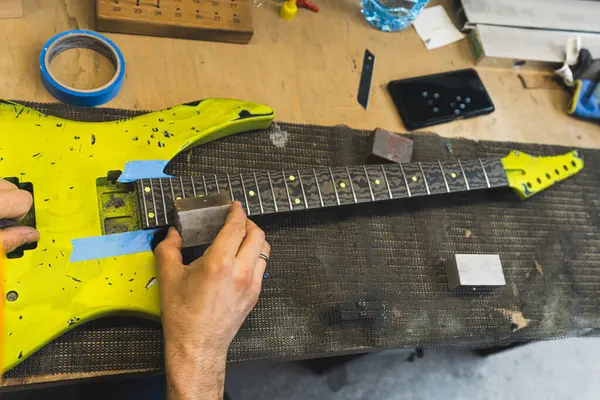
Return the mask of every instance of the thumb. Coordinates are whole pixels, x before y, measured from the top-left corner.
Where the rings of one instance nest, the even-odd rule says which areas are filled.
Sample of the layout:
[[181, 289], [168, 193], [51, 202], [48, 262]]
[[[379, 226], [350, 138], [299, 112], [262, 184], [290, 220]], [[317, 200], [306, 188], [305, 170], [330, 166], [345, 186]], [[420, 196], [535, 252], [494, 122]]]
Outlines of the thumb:
[[35, 229], [31, 227], [25, 226], [14, 226], [0, 231], [0, 236], [3, 246], [4, 252], [7, 253], [11, 252], [24, 244], [36, 242], [40, 238], [39, 232]]
[[155, 249], [159, 278], [163, 282], [178, 279], [184, 271], [184, 266], [182, 262], [182, 256], [181, 251], [182, 245], [182, 241], [181, 237], [175, 228], [170, 228], [166, 237]]

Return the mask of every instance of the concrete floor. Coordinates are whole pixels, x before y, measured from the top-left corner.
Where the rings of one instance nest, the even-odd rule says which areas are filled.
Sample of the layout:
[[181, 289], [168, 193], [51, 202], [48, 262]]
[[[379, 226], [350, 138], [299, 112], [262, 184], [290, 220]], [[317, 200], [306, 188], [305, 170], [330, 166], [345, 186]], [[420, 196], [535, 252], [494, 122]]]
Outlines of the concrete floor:
[[[226, 388], [232, 400], [314, 400], [395, 400], [406, 399], [449, 400], [460, 399], [471, 400], [520, 399], [569, 400], [599, 400], [600, 394], [600, 338], [582, 339], [568, 339], [530, 344], [483, 358], [472, 352], [448, 350], [426, 350], [423, 357], [415, 357], [414, 351], [396, 350], [362, 356], [346, 363], [347, 384], [335, 393], [330, 389], [331, 384], [339, 383], [340, 369], [320, 375], [307, 368], [305, 363], [251, 363], [231, 365], [228, 370]], [[163, 399], [164, 381], [159, 377], [152, 377], [64, 386], [21, 393], [12, 393], [0, 395], [3, 400], [56, 399], [131, 399], [136, 398]]]
[[319, 376], [295, 363], [272, 365], [234, 365], [229, 369], [226, 386], [232, 400], [261, 399], [307, 400], [311, 399], [360, 400], [442, 399], [489, 400], [501, 399], [588, 400], [600, 400], [600, 338], [579, 338], [529, 344], [483, 358], [471, 352], [445, 350], [425, 351], [424, 357], [407, 362], [407, 351], [389, 351], [365, 356], [347, 363], [348, 384], [334, 394], [330, 389], [327, 376]]

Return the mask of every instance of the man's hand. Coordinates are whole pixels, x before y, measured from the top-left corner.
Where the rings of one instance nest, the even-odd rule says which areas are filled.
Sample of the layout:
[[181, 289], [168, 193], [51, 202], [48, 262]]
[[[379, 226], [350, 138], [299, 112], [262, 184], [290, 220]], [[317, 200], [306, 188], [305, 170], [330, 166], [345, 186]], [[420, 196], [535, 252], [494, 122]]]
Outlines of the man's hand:
[[222, 399], [223, 392], [225, 365], [228, 347], [250, 311], [256, 303], [260, 292], [266, 263], [259, 255], [270, 256], [270, 246], [265, 240], [265, 233], [253, 222], [248, 220], [240, 203], [236, 201], [232, 206], [224, 226], [204, 255], [189, 265], [183, 265], [181, 251], [181, 237], [172, 227], [165, 240], [158, 245], [155, 250], [158, 265], [161, 300], [161, 313], [165, 342], [165, 359], [169, 399]]
[[[20, 190], [15, 185], [0, 178], [0, 220], [5, 219], [9, 219], [17, 221], [21, 220], [27, 213], [31, 207], [33, 202], [32, 196], [28, 191]], [[31, 243], [39, 240], [39, 232], [33, 228], [24, 226], [14, 226], [0, 230], [0, 239], [5, 253], [9, 253], [25, 243]]]

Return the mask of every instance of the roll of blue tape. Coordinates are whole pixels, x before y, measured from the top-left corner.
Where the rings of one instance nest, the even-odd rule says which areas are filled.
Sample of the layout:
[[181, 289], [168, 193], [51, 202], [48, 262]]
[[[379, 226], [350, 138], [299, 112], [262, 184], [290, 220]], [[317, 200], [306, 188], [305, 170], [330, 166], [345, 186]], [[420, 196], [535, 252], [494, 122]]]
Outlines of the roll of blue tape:
[[[56, 35], [46, 42], [40, 54], [40, 68], [43, 83], [49, 92], [60, 101], [70, 104], [89, 107], [104, 104], [116, 96], [122, 85], [125, 72], [125, 62], [122, 54], [118, 47], [109, 39], [95, 32], [84, 30], [71, 30]], [[54, 57], [64, 51], [73, 48], [84, 48], [96, 51], [108, 58], [115, 68], [115, 74], [110, 81], [101, 87], [94, 89], [85, 90], [72, 88], [61, 83], [54, 77], [49, 67]]]

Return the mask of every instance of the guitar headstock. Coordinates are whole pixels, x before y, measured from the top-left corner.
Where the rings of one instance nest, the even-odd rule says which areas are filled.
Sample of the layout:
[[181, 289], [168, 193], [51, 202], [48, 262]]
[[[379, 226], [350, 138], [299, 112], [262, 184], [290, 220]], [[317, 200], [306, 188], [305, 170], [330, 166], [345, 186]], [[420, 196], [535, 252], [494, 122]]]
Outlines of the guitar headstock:
[[581, 153], [575, 150], [562, 155], [554, 156], [534, 156], [518, 151], [513, 150], [505, 157], [501, 159], [508, 178], [509, 186], [515, 190], [522, 199], [526, 199], [558, 182], [576, 174], [583, 168], [584, 162]]

